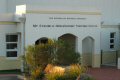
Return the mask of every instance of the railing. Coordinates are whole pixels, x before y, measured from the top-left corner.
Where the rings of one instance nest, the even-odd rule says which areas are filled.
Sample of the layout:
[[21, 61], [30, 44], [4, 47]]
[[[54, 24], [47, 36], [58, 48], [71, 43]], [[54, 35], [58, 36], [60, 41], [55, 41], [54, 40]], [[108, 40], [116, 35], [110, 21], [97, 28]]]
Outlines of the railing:
[[118, 57], [120, 57], [120, 51], [102, 51], [101, 49], [101, 66], [117, 66], [118, 64]]

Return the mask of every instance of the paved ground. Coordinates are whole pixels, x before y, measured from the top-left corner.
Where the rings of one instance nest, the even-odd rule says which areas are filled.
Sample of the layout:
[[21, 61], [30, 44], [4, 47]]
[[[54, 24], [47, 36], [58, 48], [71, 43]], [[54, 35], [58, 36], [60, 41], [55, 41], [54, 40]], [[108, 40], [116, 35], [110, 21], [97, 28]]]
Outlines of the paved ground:
[[99, 68], [101, 69], [95, 68], [89, 68], [88, 70], [88, 74], [90, 74], [97, 80], [120, 80], [120, 70], [113, 68]]
[[[89, 68], [87, 73], [91, 75], [97, 80], [120, 80], [120, 70], [113, 68]], [[7, 74], [3, 75], [0, 75], [0, 80], [23, 80], [23, 77], [19, 75], [14, 74], [10, 74], [6, 75]]]
[[6, 75], [0, 75], [0, 80], [23, 80], [21, 79], [20, 78], [18, 75], [12, 74], [8, 74]]

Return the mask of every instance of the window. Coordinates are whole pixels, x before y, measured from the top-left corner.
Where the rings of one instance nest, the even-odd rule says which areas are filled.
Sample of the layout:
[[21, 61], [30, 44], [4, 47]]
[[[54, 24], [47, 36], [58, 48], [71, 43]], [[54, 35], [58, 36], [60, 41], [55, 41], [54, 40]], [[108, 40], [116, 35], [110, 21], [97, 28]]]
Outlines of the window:
[[110, 43], [114, 43], [114, 39], [110, 39]]
[[7, 53], [7, 57], [17, 57], [17, 51], [8, 51]]
[[9, 57], [17, 57], [18, 49], [18, 35], [16, 34], [10, 34], [6, 35], [6, 56]]
[[110, 33], [110, 38], [114, 38], [115, 37], [115, 33]]
[[117, 33], [114, 32], [110, 33], [110, 49], [114, 49], [115, 47], [115, 38], [116, 34]]
[[19, 36], [15, 35], [6, 35], [6, 42], [17, 42], [18, 40], [17, 41], [18, 38], [17, 37]]
[[114, 48], [114, 45], [110, 45], [110, 48]]

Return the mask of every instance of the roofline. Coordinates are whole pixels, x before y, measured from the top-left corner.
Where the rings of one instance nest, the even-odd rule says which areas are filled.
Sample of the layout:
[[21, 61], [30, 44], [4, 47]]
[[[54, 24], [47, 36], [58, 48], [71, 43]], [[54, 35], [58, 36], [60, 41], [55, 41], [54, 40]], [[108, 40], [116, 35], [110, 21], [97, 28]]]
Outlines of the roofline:
[[75, 14], [88, 15], [103, 15], [99, 12], [91, 12], [77, 11], [59, 11], [45, 10], [28, 10], [27, 9], [26, 14], [28, 13], [29, 15], [29, 13], [42, 14]]

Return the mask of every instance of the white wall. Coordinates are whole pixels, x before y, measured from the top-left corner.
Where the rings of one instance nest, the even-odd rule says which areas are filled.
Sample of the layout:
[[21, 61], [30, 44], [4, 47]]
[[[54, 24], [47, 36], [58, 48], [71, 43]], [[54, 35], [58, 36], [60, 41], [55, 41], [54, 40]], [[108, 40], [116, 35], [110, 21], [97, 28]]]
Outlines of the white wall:
[[24, 53], [24, 47], [25, 49], [24, 45], [25, 47], [24, 39], [25, 35], [24, 37], [24, 29], [25, 25], [22, 21], [21, 23], [17, 23], [17, 30], [16, 30], [20, 35], [20, 42], [19, 47], [20, 45], [20, 50], [19, 52], [22, 56]]
[[7, 11], [7, 4], [6, 6], [7, 2], [6, 0], [0, 0], [0, 13], [6, 13]]
[[82, 53], [83, 51], [82, 55], [83, 57], [82, 58], [83, 64], [88, 66], [92, 66], [93, 62], [92, 64], [92, 60], [94, 55], [94, 40], [92, 38], [89, 37], [85, 38], [82, 42]]
[[27, 0], [27, 3], [30, 4], [38, 5], [43, 6], [43, 5], [46, 6], [55, 6], [53, 7], [58, 6], [60, 6], [64, 8], [65, 7], [69, 7], [71, 6], [76, 8], [77, 7], [90, 7], [97, 8], [102, 11], [102, 21], [104, 21], [104, 24], [109, 24], [109, 25], [113, 24], [117, 24], [120, 23], [120, 15], [119, 17], [120, 13], [120, 0], [33, 0], [35, 1], [31, 0]]
[[[26, 16], [25, 33], [25, 46], [27, 47], [29, 45], [35, 44], [35, 41], [43, 37], [46, 37], [52, 39], [58, 39], [61, 35], [69, 33], [75, 35], [77, 38], [76, 43], [77, 43], [76, 47], [78, 52], [82, 54], [83, 53], [82, 50], [82, 40], [89, 36], [93, 38], [95, 42], [93, 43], [95, 44], [94, 47], [94, 51], [92, 52], [94, 52], [93, 56], [94, 55], [92, 59], [93, 59], [90, 63], [92, 62], [92, 67], [100, 67], [100, 28], [101, 30], [100, 25], [100, 19], [101, 21], [100, 15], [88, 15], [72, 14], [47, 14], [49, 13], [44, 14], [34, 13], [30, 13], [29, 15], [29, 12]], [[97, 25], [97, 27], [75, 27], [77, 26], [71, 27], [55, 27], [55, 25]], [[41, 27], [38, 25], [54, 25], [54, 27]], [[60, 18], [64, 18], [62, 19], [56, 19], [57, 17]], [[37, 25], [37, 27], [33, 27], [33, 25]], [[51, 17], [55, 18], [53, 19], [49, 18]], [[87, 18], [85, 19], [79, 19], [81, 18]], [[69, 19], [69, 18], [73, 18], [74, 19]]]
[[17, 29], [16, 31], [17, 28], [16, 25], [13, 24], [12, 26], [12, 24], [10, 25], [5, 24], [7, 25], [1, 25], [0, 23], [0, 56], [6, 56], [6, 34], [9, 33], [16, 33]]
[[[31, 44], [34, 44], [36, 40], [37, 40], [42, 37], [46, 37], [54, 39], [55, 38], [57, 38], [64, 34], [69, 33], [70, 33], [77, 36], [81, 42], [82, 42], [82, 41], [85, 37], [90, 36], [94, 38], [95, 40], [95, 53], [98, 53], [99, 55], [100, 47], [100, 15], [88, 15], [72, 14], [27, 14], [26, 17], [25, 34], [26, 38], [25, 36], [26, 47], [27, 46]], [[59, 24], [57, 25], [66, 25], [64, 24], [69, 25], [92, 25], [90, 24], [94, 25], [94, 24], [99, 26], [97, 27], [91, 27], [93, 28], [89, 27], [39, 27], [40, 24], [46, 25], [45, 24], [55, 25]], [[82, 18], [80, 17], [84, 18], [84, 17], [88, 19], [84, 20], [67, 20], [63, 19], [63, 20], [58, 19], [54, 20], [48, 18], [50, 17], [64, 17], [62, 18], [69, 17], [73, 17], [73, 18], [77, 17]], [[38, 25], [38, 27], [33, 27], [34, 24]], [[80, 50], [82, 47], [79, 47], [79, 50], [82, 51], [83, 50]], [[83, 46], [79, 43], [77, 43], [81, 45], [79, 46]], [[81, 53], [83, 52], [79, 52]]]
[[111, 51], [114, 49], [110, 49], [110, 34], [111, 32], [115, 32], [116, 33], [115, 42], [115, 49], [113, 50], [119, 50], [120, 42], [119, 44], [120, 40], [120, 35], [119, 37], [120, 34], [118, 26], [116, 26], [112, 25], [114, 26], [108, 25], [101, 28], [101, 50], [106, 51]]
[[[104, 22], [104, 24], [114, 25], [118, 25], [120, 22], [120, 15], [119, 17], [120, 11], [120, 0], [7, 0], [8, 2], [8, 7], [7, 11], [10, 12], [15, 12], [15, 6], [18, 5], [25, 4], [29, 4], [43, 6], [51, 6], [55, 7], [59, 6], [63, 8], [63, 9], [67, 7], [70, 8], [68, 7], [73, 7], [77, 8], [78, 6], [79, 8], [82, 7], [90, 8], [88, 7], [96, 8], [100, 10], [101, 10], [102, 14], [102, 22]], [[4, 2], [4, 0], [1, 1]], [[0, 4], [3, 5], [5, 4]]]

